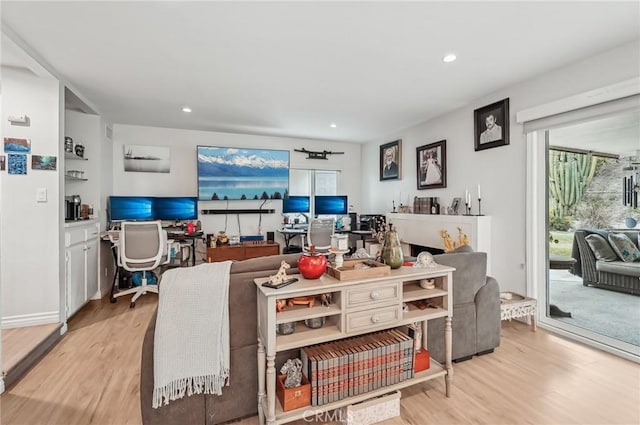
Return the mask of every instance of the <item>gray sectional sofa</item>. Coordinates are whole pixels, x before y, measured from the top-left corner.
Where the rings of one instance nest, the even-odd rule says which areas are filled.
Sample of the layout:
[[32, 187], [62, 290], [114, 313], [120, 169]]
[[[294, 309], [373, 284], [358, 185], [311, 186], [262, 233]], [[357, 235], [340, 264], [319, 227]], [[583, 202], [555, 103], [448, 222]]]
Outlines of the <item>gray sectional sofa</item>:
[[573, 274], [583, 277], [583, 286], [591, 286], [623, 292], [640, 295], [640, 261], [625, 262], [618, 256], [607, 256], [590, 245], [587, 239], [589, 235], [601, 235], [606, 242], [610, 232], [622, 233], [628, 236], [631, 241], [638, 247], [639, 245], [638, 237], [640, 230], [610, 230], [578, 229], [574, 235], [574, 243], [572, 255], [577, 261], [573, 269]]

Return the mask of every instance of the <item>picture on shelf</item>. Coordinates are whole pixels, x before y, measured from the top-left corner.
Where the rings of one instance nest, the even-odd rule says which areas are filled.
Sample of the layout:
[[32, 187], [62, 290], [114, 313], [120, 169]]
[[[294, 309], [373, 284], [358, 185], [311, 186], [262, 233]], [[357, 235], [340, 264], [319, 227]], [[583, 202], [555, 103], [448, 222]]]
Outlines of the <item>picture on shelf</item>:
[[6, 159], [5, 155], [0, 155], [0, 171], [4, 171], [6, 168]]
[[[170, 173], [170, 148], [166, 147], [135, 145], [124, 145], [124, 170], [127, 172], [143, 172], [166, 173]], [[78, 154], [77, 149], [75, 154]]]
[[6, 137], [4, 139], [4, 153], [19, 153], [26, 154], [31, 153], [31, 143], [29, 139], [10, 138]]
[[31, 166], [32, 170], [46, 170], [55, 171], [57, 168], [57, 156], [50, 156], [32, 155], [31, 160]]
[[492, 148], [509, 144], [509, 97], [502, 100], [475, 110], [474, 113], [475, 151]]
[[437, 188], [446, 188], [446, 139], [438, 142], [416, 148], [417, 168], [417, 190]]
[[380, 181], [389, 180], [397, 180], [401, 179], [401, 140], [396, 140], [396, 141], [381, 145], [380, 148]]

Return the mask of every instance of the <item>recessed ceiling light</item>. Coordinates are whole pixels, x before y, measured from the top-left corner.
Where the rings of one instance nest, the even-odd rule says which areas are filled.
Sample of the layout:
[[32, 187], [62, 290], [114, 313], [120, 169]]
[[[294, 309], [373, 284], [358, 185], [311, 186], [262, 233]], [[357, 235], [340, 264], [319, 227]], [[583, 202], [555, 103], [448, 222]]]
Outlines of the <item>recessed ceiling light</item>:
[[191, 108], [190, 107], [186, 107], [186, 106], [182, 108], [182, 111], [186, 113], [188, 113], [192, 112]]
[[451, 53], [446, 55], [442, 58], [443, 62], [448, 63], [450, 63], [456, 60], [457, 59], [456, 55]]
[[330, 126], [331, 128], [335, 128], [338, 126], [334, 123], [331, 123]]

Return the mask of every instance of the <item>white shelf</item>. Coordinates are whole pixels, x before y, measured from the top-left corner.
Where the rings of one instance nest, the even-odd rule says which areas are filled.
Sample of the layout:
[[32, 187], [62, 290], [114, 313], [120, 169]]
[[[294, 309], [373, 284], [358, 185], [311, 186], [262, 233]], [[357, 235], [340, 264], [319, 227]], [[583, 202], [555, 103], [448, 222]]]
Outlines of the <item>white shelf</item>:
[[73, 153], [67, 152], [65, 150], [65, 159], [74, 160], [84, 160], [85, 162], [89, 158], [81, 157]]
[[334, 340], [346, 337], [346, 335], [342, 332], [340, 330], [336, 324], [327, 321], [322, 328], [312, 329], [305, 326], [303, 322], [298, 322], [294, 333], [287, 335], [276, 335], [276, 343], [277, 351], [284, 351], [292, 349]]
[[81, 178], [70, 176], [65, 174], [65, 180], [70, 181], [87, 181], [89, 180], [85, 178]]
[[329, 316], [341, 314], [341, 310], [339, 306], [333, 304], [329, 306], [315, 306], [310, 308], [305, 306], [300, 306], [286, 307], [286, 310], [276, 314], [276, 324], [279, 324], [291, 322], [295, 322], [306, 319]]
[[[285, 412], [276, 398], [275, 408], [276, 424], [282, 424], [305, 418], [314, 417], [316, 413], [320, 413], [335, 409], [360, 402], [404, 388], [415, 384], [446, 375], [446, 370], [437, 362], [431, 359], [430, 368], [424, 371], [415, 374], [414, 378], [395, 384], [387, 386], [371, 391], [320, 406], [308, 406]], [[264, 411], [267, 411], [266, 396], [262, 401]]]
[[436, 288], [432, 289], [425, 289], [420, 287], [418, 283], [408, 283], [403, 286], [403, 301], [406, 302], [415, 301], [415, 300], [432, 298], [445, 296], [448, 294], [446, 290]]

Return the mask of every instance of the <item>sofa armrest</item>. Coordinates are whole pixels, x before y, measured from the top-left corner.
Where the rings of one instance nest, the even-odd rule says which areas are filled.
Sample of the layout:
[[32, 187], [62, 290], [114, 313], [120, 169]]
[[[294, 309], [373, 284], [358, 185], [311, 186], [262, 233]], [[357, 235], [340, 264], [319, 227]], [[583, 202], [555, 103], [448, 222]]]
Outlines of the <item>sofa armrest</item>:
[[500, 345], [501, 316], [500, 309], [500, 290], [497, 280], [487, 275], [486, 283], [478, 291], [475, 297], [476, 313], [477, 352], [483, 352], [494, 348]]

